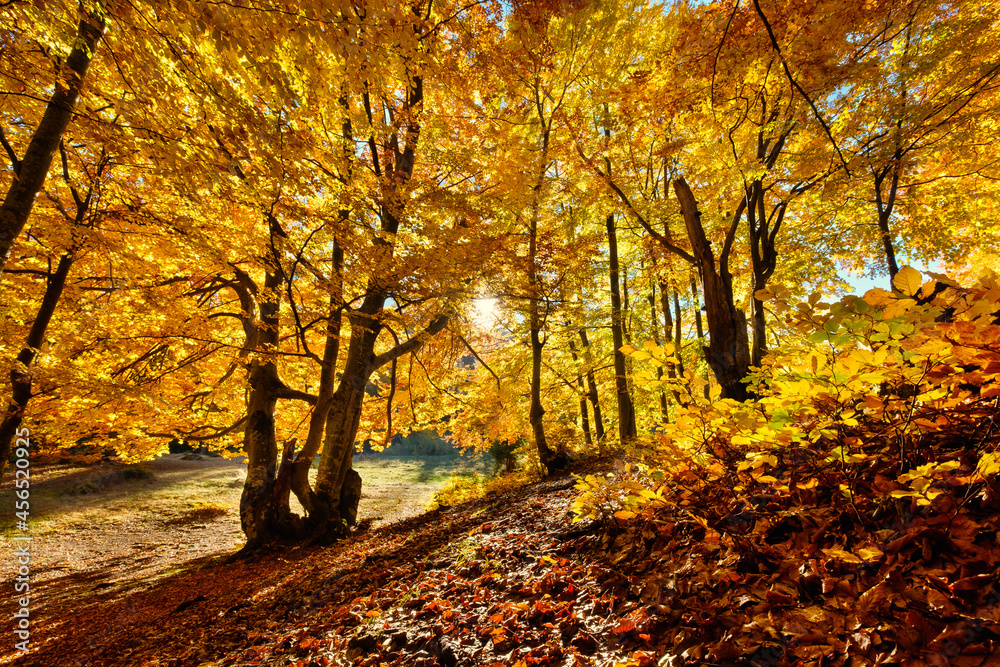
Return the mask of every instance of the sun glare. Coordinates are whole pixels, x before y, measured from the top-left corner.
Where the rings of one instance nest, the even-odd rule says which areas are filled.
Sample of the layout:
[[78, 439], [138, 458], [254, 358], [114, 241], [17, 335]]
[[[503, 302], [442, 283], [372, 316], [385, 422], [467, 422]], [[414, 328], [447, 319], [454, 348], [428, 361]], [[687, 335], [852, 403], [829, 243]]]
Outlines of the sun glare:
[[484, 329], [493, 329], [496, 323], [496, 312], [497, 300], [493, 297], [483, 297], [475, 300], [475, 306], [476, 312], [474, 318], [477, 325]]

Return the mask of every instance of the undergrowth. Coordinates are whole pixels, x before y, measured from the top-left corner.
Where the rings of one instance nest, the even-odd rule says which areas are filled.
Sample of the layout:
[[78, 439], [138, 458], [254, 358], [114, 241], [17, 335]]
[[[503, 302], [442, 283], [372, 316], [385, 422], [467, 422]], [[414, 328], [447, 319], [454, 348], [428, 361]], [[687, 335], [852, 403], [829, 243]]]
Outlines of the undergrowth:
[[[815, 664], [878, 664], [981, 665], [1000, 647], [1000, 518], [1000, 432], [997, 427], [1000, 374], [1000, 283], [992, 273], [965, 290], [941, 275], [923, 285], [917, 271], [906, 268], [897, 276], [894, 293], [878, 290], [826, 304], [817, 297], [792, 306], [780, 291], [763, 294], [796, 337], [771, 353], [751, 379], [757, 400], [741, 403], [729, 400], [702, 401], [680, 381], [671, 388], [690, 397], [673, 422], [633, 449], [634, 461], [614, 476], [579, 478], [576, 519], [598, 519], [623, 562], [644, 563], [631, 574], [634, 587], [656, 586], [655, 600], [675, 619], [664, 648], [686, 660], [721, 662], [748, 654], [762, 664]], [[646, 348], [636, 356], [653, 364], [669, 363], [669, 350]]]

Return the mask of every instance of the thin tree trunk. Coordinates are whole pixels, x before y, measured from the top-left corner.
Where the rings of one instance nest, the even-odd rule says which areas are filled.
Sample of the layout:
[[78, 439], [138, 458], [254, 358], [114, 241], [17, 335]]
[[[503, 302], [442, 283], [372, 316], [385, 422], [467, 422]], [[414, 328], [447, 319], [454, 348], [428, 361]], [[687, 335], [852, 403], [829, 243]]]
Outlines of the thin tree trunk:
[[314, 537], [319, 543], [345, 536], [347, 527], [355, 522], [362, 482], [360, 475], [352, 468], [354, 451], [368, 382], [372, 374], [379, 368], [405, 354], [418, 351], [428, 339], [446, 327], [449, 320], [447, 316], [439, 315], [421, 332], [410, 339], [379, 355], [374, 354], [375, 343], [382, 328], [377, 315], [387, 296], [385, 291], [367, 295], [359, 309], [350, 313], [351, 335], [342, 379], [332, 398], [332, 404], [327, 416], [324, 440], [314, 492], [312, 496], [313, 509], [309, 517], [309, 524]]
[[[690, 277], [690, 284], [692, 293], [692, 297], [696, 315], [696, 331], [699, 342], [699, 349], [703, 354], [706, 349], [704, 342], [704, 332], [700, 294], [698, 288], [696, 279], [693, 274]], [[706, 382], [703, 389], [703, 394], [705, 399], [710, 399], [710, 379], [707, 375], [705, 378]], [[679, 301], [675, 291], [675, 307], [678, 313], [680, 312]]]
[[551, 125], [546, 123], [541, 106], [538, 110], [539, 119], [543, 129], [540, 137], [542, 148], [539, 169], [533, 191], [529, 224], [528, 278], [529, 290], [529, 318], [532, 371], [531, 377], [529, 418], [539, 458], [542, 463], [548, 470], [550, 462], [555, 460], [556, 454], [547, 444], [543, 418], [545, 413], [540, 397], [542, 358], [544, 343], [541, 335], [542, 317], [540, 312], [541, 288], [538, 272], [538, 257], [537, 238], [540, 215], [541, 192], [548, 163], [548, 151]]
[[548, 445], [545, 434], [543, 416], [545, 412], [540, 400], [542, 356], [543, 344], [540, 335], [540, 329], [537, 303], [532, 300], [530, 311], [532, 321], [530, 337], [532, 364], [529, 417], [537, 450], [541, 461], [544, 465], [556, 455]]
[[766, 320], [762, 301], [756, 297], [756, 292], [765, 288], [776, 267], [777, 257], [775, 241], [787, 209], [787, 202], [780, 202], [774, 207], [770, 216], [765, 215], [764, 192], [761, 180], [755, 180], [751, 186], [747, 209], [748, 231], [751, 259], [751, 314], [752, 332], [751, 365], [760, 367], [767, 350], [766, 335]]
[[277, 453], [274, 418], [280, 383], [276, 360], [268, 354], [276, 350], [279, 343], [279, 291], [282, 281], [280, 267], [271, 264], [267, 270], [261, 297], [258, 305], [260, 321], [256, 334], [254, 357], [250, 363], [248, 404], [243, 446], [248, 468], [240, 504], [241, 523], [247, 542], [244, 548], [250, 550], [269, 542], [275, 537], [276, 508], [274, 502], [274, 485], [276, 477]]
[[[660, 292], [660, 306], [664, 319], [664, 340], [673, 342], [678, 363], [667, 365], [667, 375], [672, 381], [683, 377], [684, 369], [680, 338], [681, 323], [679, 309], [676, 314], [676, 318], [672, 315], [669, 294], [669, 284], [661, 282], [659, 286]], [[685, 400], [675, 385], [670, 391], [678, 405], [685, 405]], [[675, 318], [677, 336], [675, 339], [674, 328]], [[676, 301], [676, 290], [674, 290], [675, 297]]]
[[16, 433], [21, 423], [32, 392], [32, 378], [30, 369], [45, 339], [45, 333], [64, 289], [68, 274], [75, 259], [75, 252], [71, 251], [61, 256], [55, 272], [49, 278], [42, 300], [22, 349], [18, 355], [15, 364], [10, 373], [12, 393], [5, 416], [0, 426], [0, 479], [2, 479]]
[[343, 536], [354, 518], [349, 515], [357, 508], [342, 507], [344, 485], [352, 471], [353, 456], [367, 384], [374, 370], [374, 346], [382, 327], [375, 316], [386, 297], [382, 293], [367, 296], [360, 309], [350, 314], [351, 336], [341, 382], [332, 396], [332, 402], [326, 418], [324, 444], [319, 464], [310, 519], [318, 536], [333, 539]]
[[609, 246], [611, 299], [612, 307], [612, 332], [614, 348], [614, 363], [616, 378], [615, 384], [618, 409], [618, 429], [621, 444], [627, 444], [636, 438], [635, 411], [628, 388], [625, 355], [621, 350], [624, 345], [622, 307], [619, 279], [619, 268], [616, 233], [614, 215], [609, 213], [606, 224]]
[[579, 333], [584, 354], [585, 363], [587, 364], [587, 369], [586, 377], [588, 390], [587, 395], [593, 409], [594, 419], [595, 436], [599, 447], [602, 446], [606, 435], [605, 430], [593, 366], [593, 356], [591, 352], [589, 339], [585, 328], [580, 328]]
[[[579, 398], [579, 410], [581, 417], [581, 427], [584, 433], [585, 443], [589, 445], [593, 445], [593, 440], [590, 427], [587, 405], [587, 396], [583, 376], [578, 370], [576, 379], [577, 383]], [[570, 340], [569, 345], [572, 359], [575, 363], [579, 363], [579, 358], [574, 341]]]
[[333, 402], [326, 421], [325, 445], [321, 456], [310, 518], [314, 526], [314, 532], [330, 538], [343, 537], [348, 526], [355, 522], [357, 506], [355, 496], [360, 494], [360, 477], [353, 469], [353, 458], [367, 383], [371, 373], [362, 359], [349, 360], [344, 377], [333, 397]]
[[[650, 287], [650, 292], [648, 296], [652, 326], [653, 341], [657, 348], [661, 346], [659, 331], [660, 324], [656, 306], [656, 292], [655, 283], [651, 282]], [[659, 393], [659, 399], [662, 419], [664, 423], [669, 422], [669, 417], [668, 402], [666, 392], [661, 385]], [[662, 382], [664, 371], [662, 366], [657, 366], [657, 377], [658, 381]]]
[[[888, 169], [876, 175], [874, 185], [874, 189], [878, 219], [878, 226], [890, 279], [890, 287], [899, 270], [894, 249], [893, 237], [890, 227], [890, 222], [897, 194], [901, 168], [902, 152], [898, 147], [893, 155], [893, 162]], [[890, 176], [887, 196], [883, 197], [883, 188], [886, 175]]]
[[674, 288], [673, 293], [674, 319], [674, 343], [678, 352], [677, 356], [678, 362], [677, 367], [678, 375], [682, 377], [685, 371], [683, 356], [680, 352], [683, 346], [682, 333], [682, 313], [680, 305], [678, 291]]
[[[625, 344], [630, 347], [634, 347], [632, 332], [633, 327], [632, 318], [632, 312], [628, 287], [628, 265], [621, 267], [622, 310], [621, 315], [622, 331]], [[634, 373], [634, 359], [629, 355], [625, 355], [626, 384], [629, 398], [632, 408], [632, 418], [635, 423], [635, 402]]]
[[[328, 541], [343, 536], [348, 526], [354, 523], [362, 486], [361, 476], [352, 468], [355, 443], [365, 397], [365, 390], [371, 374], [383, 364], [423, 345], [423, 338], [412, 339], [396, 347], [391, 354], [374, 355], [375, 343], [382, 329], [378, 316], [388, 296], [386, 286], [373, 276], [368, 282], [366, 295], [360, 307], [347, 315], [352, 330], [343, 375], [331, 398], [331, 405], [327, 413], [322, 449], [309, 519], [309, 526], [315, 541]], [[399, 189], [412, 177], [421, 130], [417, 119], [424, 100], [423, 78], [407, 73], [409, 86], [406, 92], [405, 108], [410, 114], [401, 151], [398, 133], [380, 152], [373, 136], [368, 139], [372, 172], [381, 179], [384, 170], [394, 176], [385, 183], [378, 212], [384, 237], [374, 241], [387, 262], [391, 261], [395, 247], [393, 241], [398, 231], [405, 205], [405, 198], [399, 196]], [[448, 317], [436, 319], [425, 333], [432, 335], [448, 324]], [[374, 117], [367, 92], [362, 96], [369, 124], [374, 126]], [[345, 121], [342, 130], [345, 140], [352, 137], [349, 121]], [[346, 97], [341, 104], [347, 109]], [[349, 148], [346, 157], [351, 160]]]
[[0, 278], [12, 249], [32, 210], [35, 199], [41, 190], [53, 159], [72, 116], [94, 55], [105, 30], [105, 23], [101, 9], [81, 19], [73, 49], [61, 68], [56, 80], [54, 92], [22, 158], [13, 164], [14, 177], [0, 208]]
[[[894, 141], [895, 146], [891, 164], [875, 176], [875, 194], [878, 217], [878, 227], [882, 242], [890, 279], [890, 291], [895, 289], [893, 282], [898, 270], [892, 234], [890, 227], [890, 221], [898, 191], [899, 182], [903, 167], [902, 162], [905, 152], [902, 145], [902, 128], [907, 106], [908, 86], [906, 67], [909, 57], [912, 40], [912, 19], [906, 26], [900, 71], [897, 79], [899, 84], [899, 108], [896, 114]], [[891, 175], [888, 196], [883, 200], [882, 187], [887, 173]]]

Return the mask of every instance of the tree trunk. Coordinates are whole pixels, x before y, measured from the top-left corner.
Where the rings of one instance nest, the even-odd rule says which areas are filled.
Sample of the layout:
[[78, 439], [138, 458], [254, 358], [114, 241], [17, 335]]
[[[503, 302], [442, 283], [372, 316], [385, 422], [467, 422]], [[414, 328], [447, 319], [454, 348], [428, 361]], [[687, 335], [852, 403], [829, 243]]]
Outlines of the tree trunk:
[[[384, 353], [376, 356], [373, 349], [383, 327], [378, 317], [389, 295], [388, 286], [374, 275], [368, 282], [366, 295], [359, 308], [348, 312], [351, 334], [342, 378], [332, 397], [326, 420], [323, 444], [314, 492], [311, 496], [312, 510], [307, 521], [315, 542], [327, 542], [345, 535], [349, 526], [355, 522], [362, 484], [360, 476], [352, 467], [355, 447], [368, 381], [376, 369], [404, 354], [417, 351], [427, 338], [442, 330], [448, 324], [448, 316], [437, 316], [424, 332]], [[383, 237], [375, 240], [384, 255], [385, 263], [391, 261], [395, 249], [394, 242], [404, 211], [406, 198], [400, 196], [400, 190], [412, 177], [421, 130], [418, 120], [423, 100], [423, 77], [408, 74], [409, 78], [405, 102], [406, 113], [397, 117], [409, 117], [401, 151], [398, 133], [380, 152], [374, 138], [369, 137], [371, 167], [376, 176], [381, 178], [384, 172], [394, 176], [384, 182], [379, 209]], [[369, 124], [374, 122], [367, 94], [364, 102]], [[344, 137], [350, 137], [350, 127], [345, 123], [343, 130]]]
[[542, 355], [544, 343], [541, 336], [542, 318], [540, 311], [540, 305], [542, 294], [538, 266], [537, 236], [540, 216], [541, 192], [548, 163], [548, 150], [551, 133], [551, 125], [546, 123], [541, 106], [538, 113], [542, 129], [540, 138], [542, 149], [539, 169], [533, 191], [529, 224], [529, 248], [527, 260], [529, 295], [528, 309], [532, 366], [529, 416], [536, 447], [541, 463], [548, 469], [557, 454], [548, 446], [544, 428], [544, 410], [540, 399]]
[[274, 503], [277, 456], [274, 416], [280, 385], [276, 361], [272, 355], [277, 349], [279, 341], [279, 291], [282, 281], [282, 274], [279, 267], [270, 264], [267, 270], [259, 305], [260, 324], [257, 328], [256, 344], [251, 352], [255, 356], [250, 363], [248, 405], [243, 447], [247, 460], [248, 469], [240, 504], [241, 524], [247, 539], [245, 549], [254, 549], [269, 542], [276, 537], [276, 507]]
[[72, 116], [91, 63], [105, 29], [103, 14], [100, 9], [80, 21], [76, 41], [56, 80], [54, 92], [21, 160], [14, 164], [14, 178], [0, 208], [0, 278], [14, 245], [28, 219], [37, 196], [41, 190], [55, 154]]
[[[699, 348], [703, 354], [707, 347], [704, 344], [704, 332], [701, 302], [696, 278], [692, 274], [690, 277], [690, 283], [694, 307], [696, 316], [695, 320], [696, 324], [696, 331], [699, 343]], [[703, 390], [705, 400], [710, 399], [710, 377], [705, 376], [706, 383]], [[675, 300], [676, 308], [679, 313], [679, 305], [676, 293], [675, 294]]]
[[[682, 314], [679, 299], [678, 291], [674, 288], [673, 293], [674, 319], [674, 343], [678, 352], [677, 356], [678, 360], [677, 368], [679, 376], [683, 376], [685, 369], [682, 356], [680, 352], [682, 348]], [[700, 323], [700, 311], [699, 313], [699, 321]], [[699, 332], [701, 327], [699, 323]]]
[[545, 411], [541, 403], [540, 395], [543, 342], [540, 336], [540, 330], [537, 301], [533, 300], [530, 307], [531, 323], [530, 337], [532, 366], [530, 393], [530, 402], [529, 417], [537, 450], [542, 464], [547, 466], [548, 462], [555, 457], [555, 452], [548, 446], [544, 429], [544, 423], [543, 418]]
[[749, 372], [750, 360], [749, 344], [745, 315], [734, 306], [730, 276], [727, 269], [729, 240], [721, 255], [718, 272], [713, 252], [704, 232], [695, 198], [685, 180], [680, 178], [674, 181], [674, 188], [679, 200], [689, 240], [701, 275], [704, 288], [710, 342], [706, 350], [706, 357], [722, 389], [722, 397], [742, 401], [751, 397], [747, 386], [743, 381]]
[[[889, 167], [876, 175], [874, 183], [875, 200], [878, 219], [878, 226], [890, 279], [890, 289], [895, 289], [892, 282], [899, 271], [894, 249], [893, 237], [890, 227], [890, 222], [896, 200], [901, 169], [902, 151], [898, 146], [893, 155], [893, 161]], [[890, 178], [888, 192], [883, 197], [883, 187], [887, 174]]]
[[612, 305], [612, 332], [614, 348], [614, 363], [616, 378], [615, 384], [618, 409], [618, 428], [621, 445], [627, 444], [636, 438], [635, 412], [628, 387], [625, 354], [620, 350], [624, 345], [622, 307], [621, 296], [619, 285], [619, 267], [615, 223], [613, 214], [609, 214], [606, 223], [609, 244], [611, 301]]
[[360, 310], [350, 315], [351, 335], [344, 372], [340, 384], [334, 393], [326, 420], [324, 443], [319, 465], [310, 520], [314, 534], [320, 541], [342, 537], [356, 514], [357, 506], [343, 507], [341, 502], [346, 481], [352, 469], [354, 449], [368, 382], [374, 370], [374, 346], [382, 327], [375, 316], [386, 295], [377, 294], [367, 296]]
[[17, 357], [16, 362], [10, 373], [12, 393], [4, 419], [0, 425], [0, 479], [2, 479], [16, 433], [21, 423], [32, 392], [32, 379], [30, 367], [45, 339], [45, 333], [64, 289], [68, 274], [75, 259], [75, 253], [71, 251], [61, 257], [55, 272], [50, 276], [40, 305], [24, 345]]
[[746, 210], [748, 223], [748, 233], [751, 258], [751, 305], [753, 340], [751, 355], [751, 364], [759, 368], [767, 351], [766, 340], [766, 320], [762, 301], [756, 297], [756, 292], [765, 288], [776, 267], [777, 257], [775, 242], [787, 208], [787, 202], [780, 202], [774, 207], [770, 216], [765, 216], [764, 190], [760, 180], [754, 180], [747, 197], [748, 203]]
[[308, 524], [314, 540], [318, 542], [327, 542], [346, 535], [347, 528], [355, 523], [362, 482], [360, 476], [352, 467], [356, 441], [368, 382], [372, 374], [379, 368], [402, 355], [419, 350], [427, 339], [444, 329], [449, 320], [448, 316], [438, 315], [422, 332], [410, 339], [379, 355], [374, 354], [375, 343], [382, 328], [378, 314], [387, 297], [386, 292], [373, 292], [367, 296], [359, 309], [350, 313], [351, 335], [342, 379], [332, 398], [332, 403], [326, 419], [324, 440]]
[[[654, 344], [658, 347], [661, 345], [659, 332], [659, 317], [656, 307], [656, 292], [655, 283], [651, 283], [648, 299], [652, 324], [651, 330]], [[659, 399], [662, 419], [665, 424], [669, 421], [669, 417], [668, 402], [666, 392], [661, 385], [659, 393]], [[662, 366], [657, 366], [657, 379], [662, 382], [664, 371]], [[671, 328], [667, 322], [667, 332]], [[664, 286], [661, 282], [661, 294]]]
[[338, 242], [334, 239], [333, 258], [334, 283], [330, 297], [327, 333], [321, 367], [320, 383], [317, 395], [317, 402], [311, 415], [306, 442], [294, 463], [291, 475], [291, 488], [307, 513], [313, 512], [312, 492], [308, 477], [312, 462], [321, 449], [327, 418], [332, 405], [336, 381], [336, 370], [339, 353], [342, 322], [343, 285], [342, 281], [343, 251]]
[[[579, 400], [579, 409], [581, 417], [581, 427], [584, 433], [586, 445], [593, 445], [593, 440], [590, 427], [587, 405], [587, 397], [583, 375], [578, 372], [576, 378]], [[580, 361], [574, 341], [570, 340], [569, 345], [572, 359], [576, 364]]]
[[[633, 312], [631, 306], [628, 285], [628, 265], [620, 266], [621, 290], [621, 300], [622, 304], [621, 315], [622, 331], [625, 344], [630, 347], [634, 347], [632, 335], [633, 326], [632, 317]], [[625, 355], [625, 373], [627, 390], [632, 408], [632, 419], [635, 424], [635, 414], [634, 361], [630, 355]]]
[[[676, 313], [676, 317], [672, 316], [669, 295], [669, 284], [661, 282], [659, 286], [660, 292], [660, 306], [664, 319], [664, 341], [673, 341], [675, 349], [674, 356], [678, 359], [678, 364], [668, 364], [666, 371], [668, 377], [673, 381], [683, 377], [684, 369], [680, 336], [681, 328], [681, 321], [679, 309]], [[685, 405], [686, 401], [676, 387], [671, 388], [671, 393], [677, 405]], [[675, 320], [676, 322], [676, 338], [675, 335]], [[676, 289], [674, 292], [676, 302]]]
[[595, 437], [600, 448], [602, 446], [605, 438], [605, 428], [603, 422], [602, 414], [593, 366], [593, 360], [587, 333], [585, 328], [581, 328], [579, 331], [584, 354], [584, 359], [587, 366], [586, 378], [588, 387], [587, 396], [593, 409], [594, 419]]

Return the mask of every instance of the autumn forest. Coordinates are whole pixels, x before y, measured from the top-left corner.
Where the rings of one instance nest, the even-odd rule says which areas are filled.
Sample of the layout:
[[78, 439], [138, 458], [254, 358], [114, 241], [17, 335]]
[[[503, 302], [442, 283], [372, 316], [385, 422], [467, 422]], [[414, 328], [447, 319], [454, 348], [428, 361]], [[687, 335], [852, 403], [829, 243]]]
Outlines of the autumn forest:
[[[0, 1], [0, 314], [0, 457], [5, 485], [29, 448], [34, 466], [61, 459], [139, 465], [181, 444], [246, 463], [238, 514], [245, 544], [235, 563], [294, 548], [323, 549], [355, 539], [365, 486], [355, 452], [384, 450], [401, 434], [433, 431], [468, 457], [506, 446], [508, 475], [471, 499], [573, 481], [555, 512], [574, 536], [637, 570], [623, 587], [653, 611], [622, 610], [591, 661], [555, 610], [562, 589], [536, 589], [535, 614], [563, 628], [558, 657], [487, 631], [488, 653], [417, 654], [354, 637], [298, 664], [993, 665], [1000, 635], [998, 401], [1000, 397], [1000, 153], [1000, 3], [962, 0], [735, 0], [646, 2], [642, 0], [329, 0], [206, 2], [195, 0]], [[594, 615], [617, 580], [587, 593]]]

